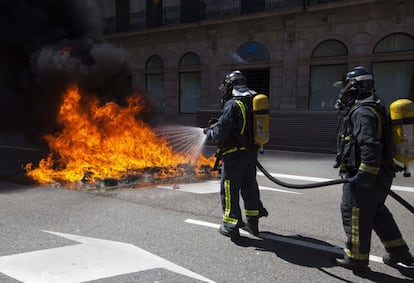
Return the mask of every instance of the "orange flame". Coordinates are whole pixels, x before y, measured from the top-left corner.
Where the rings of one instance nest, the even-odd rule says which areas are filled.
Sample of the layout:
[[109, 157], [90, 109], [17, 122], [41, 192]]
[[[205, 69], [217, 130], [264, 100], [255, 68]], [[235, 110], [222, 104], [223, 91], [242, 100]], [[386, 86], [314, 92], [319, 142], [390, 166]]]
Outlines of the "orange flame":
[[[152, 167], [173, 167], [182, 163], [197, 162], [174, 152], [165, 139], [159, 137], [142, 121], [136, 118], [144, 106], [141, 95], [133, 95], [127, 99], [127, 107], [122, 107], [115, 103], [109, 102], [100, 107], [98, 98], [93, 98], [87, 101], [82, 97], [77, 86], [67, 89], [59, 113], [59, 122], [64, 127], [58, 135], [49, 135], [45, 137], [52, 152], [44, 159], [40, 161], [37, 168], [33, 168], [33, 164], [27, 164], [25, 168], [27, 175], [40, 183], [67, 182], [78, 182], [87, 175], [94, 179], [98, 178], [102, 179], [107, 177], [118, 178], [122, 177], [127, 171]], [[203, 157], [203, 161], [211, 162], [212, 160]]]

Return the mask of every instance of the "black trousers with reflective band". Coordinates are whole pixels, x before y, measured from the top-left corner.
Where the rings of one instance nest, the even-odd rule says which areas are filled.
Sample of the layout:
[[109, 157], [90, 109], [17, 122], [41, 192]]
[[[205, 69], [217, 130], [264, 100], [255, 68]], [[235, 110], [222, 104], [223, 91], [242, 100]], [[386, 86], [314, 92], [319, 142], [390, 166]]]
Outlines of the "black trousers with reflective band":
[[244, 203], [245, 213], [248, 220], [251, 217], [256, 217], [259, 215], [260, 201], [260, 195], [258, 185], [256, 179], [256, 168], [257, 154], [256, 150], [252, 150], [246, 149], [233, 153], [225, 158], [223, 160], [221, 178], [221, 188], [220, 193], [223, 212], [223, 225], [230, 228], [240, 227], [242, 223], [242, 215], [240, 207], [240, 195], [241, 195]]
[[347, 238], [345, 253], [353, 262], [368, 264], [372, 230], [374, 230], [382, 242], [387, 252], [397, 254], [407, 252], [408, 248], [391, 213], [385, 205], [385, 201], [391, 186], [393, 177], [390, 176], [381, 168], [373, 187], [368, 189], [359, 188], [355, 185], [350, 183], [343, 184], [343, 190], [341, 206], [341, 211], [344, 230]]

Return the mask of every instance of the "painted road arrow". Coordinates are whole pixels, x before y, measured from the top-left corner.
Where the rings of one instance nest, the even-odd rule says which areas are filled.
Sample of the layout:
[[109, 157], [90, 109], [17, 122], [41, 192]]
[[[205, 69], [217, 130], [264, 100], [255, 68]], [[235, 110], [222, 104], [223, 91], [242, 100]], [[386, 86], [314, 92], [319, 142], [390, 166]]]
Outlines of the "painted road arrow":
[[0, 272], [8, 276], [23, 282], [39, 283], [50, 282], [56, 283], [75, 282], [82, 282], [100, 279], [158, 268], [163, 268], [176, 273], [206, 282], [214, 282], [200, 275], [148, 252], [131, 244], [68, 234], [48, 231], [43, 231], [61, 237], [81, 243], [82, 244], [30, 252], [19, 254], [0, 257]]

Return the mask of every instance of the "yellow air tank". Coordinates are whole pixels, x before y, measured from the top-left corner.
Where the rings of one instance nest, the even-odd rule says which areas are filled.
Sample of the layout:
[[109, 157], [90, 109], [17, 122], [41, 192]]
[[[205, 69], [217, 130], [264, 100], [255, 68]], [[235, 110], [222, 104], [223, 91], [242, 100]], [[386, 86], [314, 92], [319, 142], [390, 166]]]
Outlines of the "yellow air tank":
[[409, 163], [414, 160], [414, 102], [408, 99], [399, 99], [390, 104], [390, 114], [392, 125], [393, 155], [395, 159], [403, 164], [405, 168], [404, 176], [410, 176], [408, 169]]
[[253, 99], [253, 128], [254, 140], [256, 144], [260, 147], [260, 152], [263, 152], [263, 145], [269, 141], [269, 119], [270, 121], [269, 114], [269, 106], [268, 97], [263, 94], [256, 94]]

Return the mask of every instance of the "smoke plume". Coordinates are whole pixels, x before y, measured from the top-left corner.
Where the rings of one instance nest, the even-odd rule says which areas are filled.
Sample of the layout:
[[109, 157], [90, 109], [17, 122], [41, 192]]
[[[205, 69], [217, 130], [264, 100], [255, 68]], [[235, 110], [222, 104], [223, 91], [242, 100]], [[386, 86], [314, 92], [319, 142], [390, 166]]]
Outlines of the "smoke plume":
[[101, 34], [101, 22], [84, 0], [0, 0], [0, 132], [2, 136], [10, 134], [18, 133], [33, 141], [39, 141], [43, 135], [53, 132], [56, 128], [56, 116], [64, 91], [68, 85], [77, 84], [84, 93], [91, 93], [107, 100], [122, 100], [130, 91], [128, 83], [128, 77], [130, 70], [128, 55], [124, 50], [115, 47], [105, 41]]

